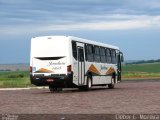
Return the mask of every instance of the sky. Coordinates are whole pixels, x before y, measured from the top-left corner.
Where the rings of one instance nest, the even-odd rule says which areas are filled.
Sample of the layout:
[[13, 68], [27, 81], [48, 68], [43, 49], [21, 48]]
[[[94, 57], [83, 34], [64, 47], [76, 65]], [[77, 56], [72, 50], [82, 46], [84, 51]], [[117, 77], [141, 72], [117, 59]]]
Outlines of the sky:
[[160, 59], [160, 0], [78, 0], [13, 0], [0, 0], [0, 64], [11, 63], [29, 63], [30, 55], [30, 42], [31, 38], [37, 36], [60, 35], [74, 36], [87, 39], [101, 42], [118, 46], [124, 54], [125, 60], [141, 60]]

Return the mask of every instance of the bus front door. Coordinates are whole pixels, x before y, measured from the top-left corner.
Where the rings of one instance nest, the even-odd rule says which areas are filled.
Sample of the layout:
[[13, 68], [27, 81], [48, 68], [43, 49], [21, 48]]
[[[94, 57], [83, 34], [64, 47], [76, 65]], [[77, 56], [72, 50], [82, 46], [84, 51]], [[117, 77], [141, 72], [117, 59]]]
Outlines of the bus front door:
[[84, 83], [84, 51], [83, 47], [79, 46], [77, 47], [78, 57], [78, 83], [79, 85], [83, 85]]

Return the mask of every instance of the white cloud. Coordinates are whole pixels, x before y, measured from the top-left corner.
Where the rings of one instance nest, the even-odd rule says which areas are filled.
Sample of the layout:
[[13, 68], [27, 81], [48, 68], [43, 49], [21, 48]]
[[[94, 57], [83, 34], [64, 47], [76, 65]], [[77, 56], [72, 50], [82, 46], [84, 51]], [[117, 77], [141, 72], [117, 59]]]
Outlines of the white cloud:
[[62, 21], [63, 24], [57, 23], [51, 23], [51, 21], [50, 21], [47, 23], [36, 23], [38, 24], [29, 23], [22, 25], [23, 24], [19, 25], [1, 26], [2, 29], [0, 30], [1, 34], [19, 34], [30, 33], [47, 32], [54, 31], [79, 30], [126, 30], [135, 29], [156, 28], [160, 28], [160, 16], [150, 16], [144, 15], [140, 16], [132, 15], [111, 15], [107, 16], [92, 16], [92, 19], [96, 20], [90, 22], [89, 20], [85, 22], [74, 21], [70, 22], [67, 23], [67, 22]]
[[[101, 21], [91, 22], [86, 22], [80, 23], [68, 24], [60, 25], [62, 24], [54, 25], [49, 25], [49, 26], [44, 28], [43, 30], [45, 31], [58, 30], [118, 30], [135, 29], [145, 28], [156, 27], [160, 27], [160, 16], [127, 16], [121, 15], [123, 16], [117, 15], [113, 16], [108, 16], [113, 19], [108, 21], [102, 21], [105, 19], [99, 20]], [[120, 20], [116, 19], [119, 18]]]
[[160, 1], [158, 0], [150, 0], [148, 1], [143, 3], [143, 6], [147, 8], [155, 9], [159, 9], [160, 7]]

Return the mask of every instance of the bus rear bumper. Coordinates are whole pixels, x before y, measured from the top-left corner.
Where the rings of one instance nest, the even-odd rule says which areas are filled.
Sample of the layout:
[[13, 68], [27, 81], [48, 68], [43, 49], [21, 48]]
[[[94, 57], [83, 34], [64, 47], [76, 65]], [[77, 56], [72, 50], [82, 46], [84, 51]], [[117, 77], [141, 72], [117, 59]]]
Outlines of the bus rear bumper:
[[71, 87], [75, 86], [73, 84], [73, 74], [71, 73], [66, 75], [60, 75], [62, 74], [58, 75], [50, 76], [37, 75], [33, 76], [31, 73], [30, 78], [31, 84], [33, 84], [37, 86], [47, 86], [52, 85], [52, 86], [65, 88], [66, 87]]

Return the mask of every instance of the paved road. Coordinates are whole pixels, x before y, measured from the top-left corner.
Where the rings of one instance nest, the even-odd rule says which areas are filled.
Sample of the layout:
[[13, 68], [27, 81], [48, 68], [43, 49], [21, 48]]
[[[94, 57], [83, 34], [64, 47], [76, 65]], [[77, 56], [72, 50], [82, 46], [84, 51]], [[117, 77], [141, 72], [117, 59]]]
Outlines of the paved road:
[[44, 89], [20, 90], [10, 90], [0, 91], [0, 113], [3, 114], [33, 114], [31, 113], [40, 114], [115, 114], [120, 113], [131, 114], [142, 113], [156, 114], [160, 113], [160, 81], [156, 81], [148, 82], [150, 81], [136, 82], [134, 81], [130, 82], [122, 82], [116, 85], [116, 89], [109, 89], [105, 88], [99, 89], [94, 89], [87, 92], [75, 90], [69, 90], [61, 92], [54, 93], [50, 93], [48, 89]]

